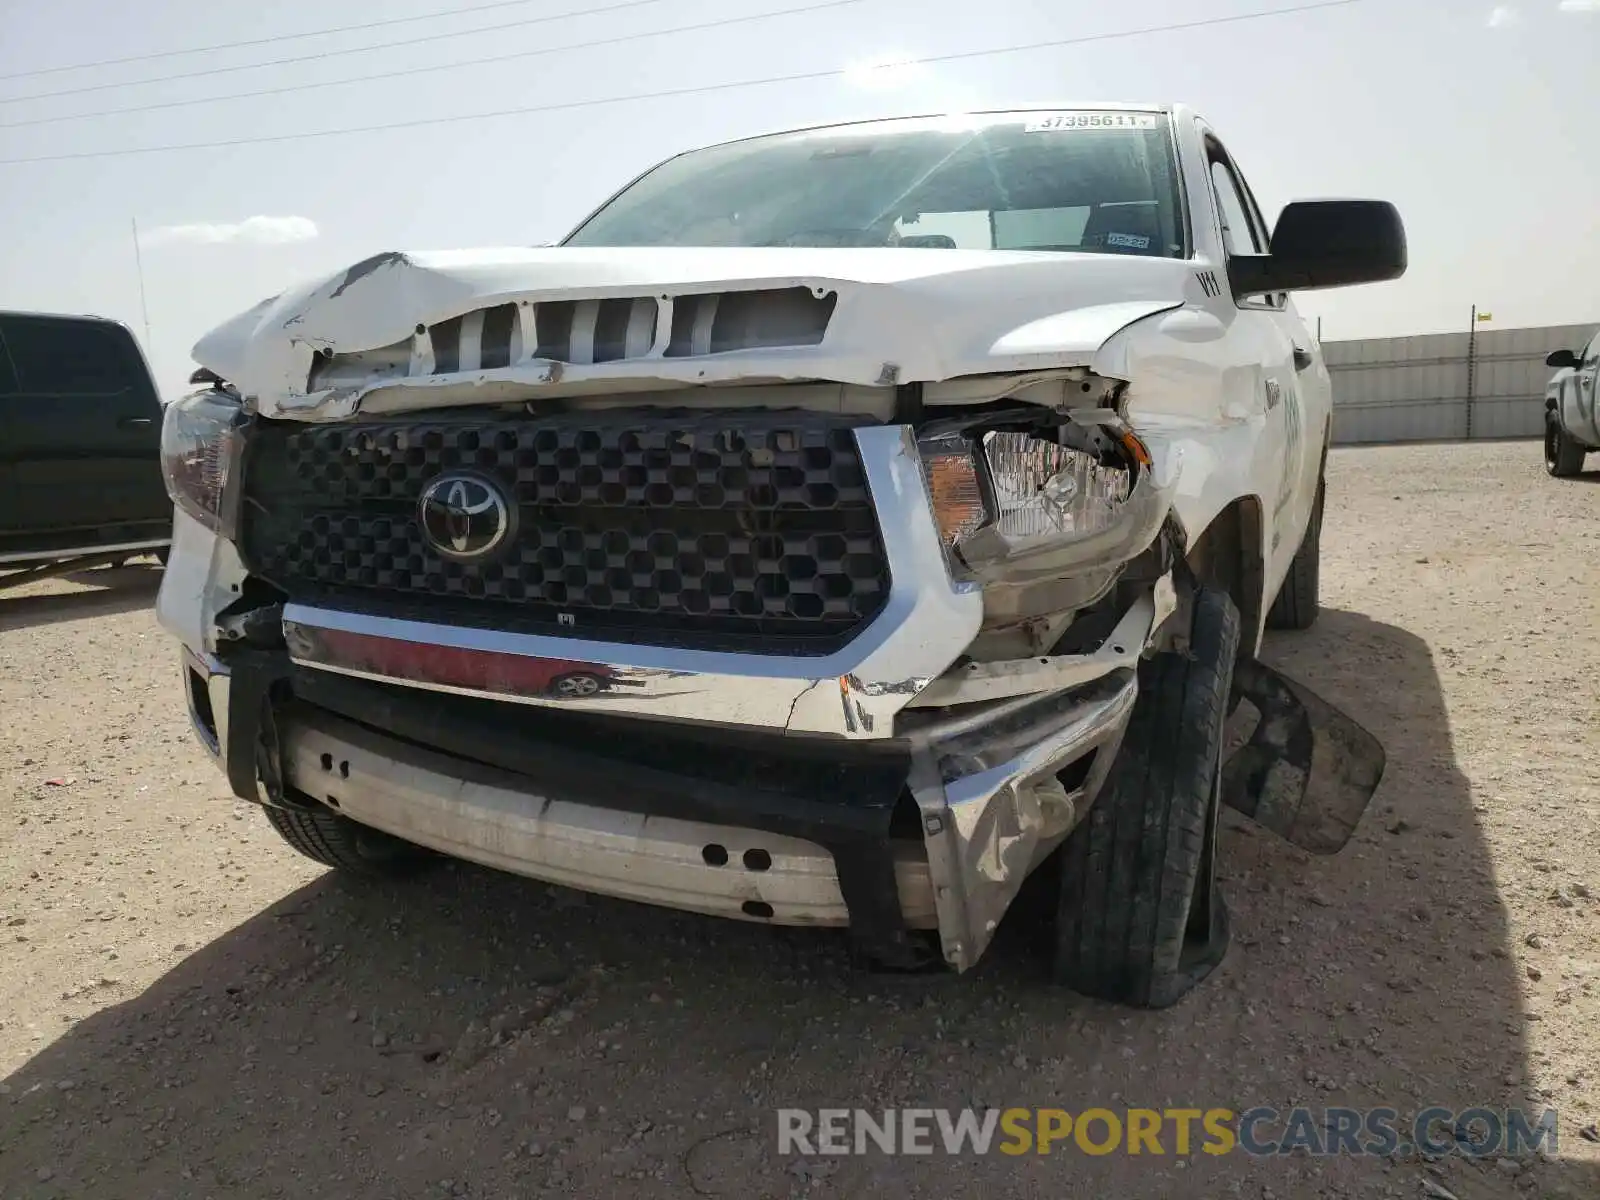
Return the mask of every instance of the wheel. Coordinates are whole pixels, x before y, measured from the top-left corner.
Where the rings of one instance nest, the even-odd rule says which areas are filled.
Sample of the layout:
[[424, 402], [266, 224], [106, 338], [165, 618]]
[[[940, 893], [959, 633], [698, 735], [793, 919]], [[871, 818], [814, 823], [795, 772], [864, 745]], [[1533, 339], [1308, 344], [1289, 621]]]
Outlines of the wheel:
[[269, 807], [264, 810], [273, 828], [294, 849], [317, 862], [365, 878], [393, 878], [415, 873], [433, 857], [427, 850], [377, 830], [371, 829], [334, 812]]
[[1583, 445], [1570, 438], [1555, 420], [1547, 420], [1544, 441], [1544, 458], [1547, 471], [1552, 477], [1565, 478], [1578, 475], [1581, 471], [1587, 451]]
[[560, 676], [550, 685], [550, 690], [553, 695], [563, 698], [585, 698], [595, 696], [602, 688], [602, 681], [593, 674], [579, 672]]
[[1282, 630], [1304, 630], [1313, 626], [1319, 611], [1320, 539], [1325, 497], [1325, 480], [1319, 480], [1312, 513], [1306, 532], [1266, 618], [1266, 628]]
[[1061, 849], [1053, 969], [1055, 981], [1086, 995], [1140, 1007], [1163, 1008], [1177, 1001], [1210, 973], [1225, 955], [1229, 939], [1226, 912], [1215, 876], [1221, 750], [1239, 631], [1239, 613], [1227, 593], [1202, 588], [1195, 596], [1189, 653], [1164, 653], [1140, 663], [1140, 693], [1120, 750], [1100, 795]]

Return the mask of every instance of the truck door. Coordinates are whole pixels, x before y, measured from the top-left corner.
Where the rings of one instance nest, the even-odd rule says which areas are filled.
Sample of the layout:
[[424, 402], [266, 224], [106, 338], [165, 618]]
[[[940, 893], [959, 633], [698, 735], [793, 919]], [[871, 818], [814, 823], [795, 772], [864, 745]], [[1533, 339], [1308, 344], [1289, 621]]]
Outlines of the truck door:
[[161, 410], [151, 378], [131, 333], [118, 323], [100, 319], [23, 314], [0, 314], [0, 339], [15, 376], [15, 390], [5, 397], [5, 447], [8, 499], [0, 525], [32, 531], [83, 529], [171, 519], [159, 461]]
[[16, 433], [13, 427], [15, 423], [15, 411], [19, 405], [16, 378], [3, 342], [0, 340], [0, 532], [5, 531], [15, 520], [20, 507], [20, 496], [16, 482], [15, 457]]
[[[1267, 532], [1268, 584], [1274, 590], [1281, 582], [1312, 510], [1322, 435], [1329, 405], [1325, 370], [1320, 370], [1320, 351], [1312, 343], [1284, 294], [1231, 298], [1225, 288], [1222, 299], [1236, 306], [1238, 322], [1250, 324], [1251, 340], [1262, 350], [1258, 367], [1267, 430], [1260, 444], [1273, 461], [1257, 467], [1257, 477], [1263, 479], [1264, 526]], [[1216, 209], [1221, 223], [1224, 249], [1229, 256], [1266, 254], [1267, 232], [1240, 172], [1218, 139], [1207, 131], [1203, 138]]]
[[1596, 331], [1584, 350], [1570, 386], [1575, 389], [1575, 398], [1580, 420], [1569, 429], [1571, 433], [1591, 446], [1600, 445], [1600, 385], [1600, 331]]

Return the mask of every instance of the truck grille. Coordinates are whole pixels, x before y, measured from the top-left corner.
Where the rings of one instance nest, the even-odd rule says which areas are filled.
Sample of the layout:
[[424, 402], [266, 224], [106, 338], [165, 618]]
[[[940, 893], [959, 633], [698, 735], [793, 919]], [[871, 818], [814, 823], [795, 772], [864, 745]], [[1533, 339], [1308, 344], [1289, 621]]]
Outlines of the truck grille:
[[586, 365], [659, 356], [670, 358], [710, 355], [761, 348], [806, 348], [822, 343], [838, 301], [837, 292], [816, 293], [805, 287], [680, 294], [671, 303], [670, 325], [660, 329], [665, 313], [655, 297], [630, 297], [542, 302], [523, 306], [510, 303], [474, 310], [425, 327], [429, 366], [419, 356], [421, 340], [408, 339], [375, 349], [317, 355], [308, 376], [308, 390], [368, 384], [420, 374], [436, 376], [501, 369], [532, 360]]
[[[260, 422], [251, 434], [245, 466], [241, 548], [248, 567], [299, 601], [341, 603], [380, 614], [529, 631], [669, 644], [717, 643], [756, 635], [770, 652], [828, 653], [879, 610], [889, 591], [888, 567], [851, 425], [837, 419], [792, 413], [717, 415], [657, 411], [504, 420], [381, 421], [331, 425]], [[495, 484], [514, 510], [510, 536], [483, 557], [465, 562], [440, 555], [425, 536], [418, 512], [422, 492], [436, 476], [463, 471]]]

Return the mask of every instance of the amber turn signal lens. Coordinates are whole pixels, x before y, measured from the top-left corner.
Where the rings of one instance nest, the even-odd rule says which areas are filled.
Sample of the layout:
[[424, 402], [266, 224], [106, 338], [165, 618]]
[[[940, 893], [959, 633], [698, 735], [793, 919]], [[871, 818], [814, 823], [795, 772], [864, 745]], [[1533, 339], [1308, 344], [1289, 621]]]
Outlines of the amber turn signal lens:
[[1140, 438], [1129, 429], [1121, 435], [1121, 441], [1124, 447], [1138, 464], [1144, 467], [1150, 467], [1153, 461], [1148, 449]]
[[924, 459], [935, 516], [942, 541], [948, 547], [977, 531], [987, 518], [975, 457], [970, 453], [935, 453]]

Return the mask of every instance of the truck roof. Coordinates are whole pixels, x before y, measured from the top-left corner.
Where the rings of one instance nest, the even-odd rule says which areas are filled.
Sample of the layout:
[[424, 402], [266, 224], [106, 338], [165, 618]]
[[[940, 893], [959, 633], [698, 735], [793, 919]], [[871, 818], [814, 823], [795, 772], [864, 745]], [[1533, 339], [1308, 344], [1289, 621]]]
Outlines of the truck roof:
[[117, 325], [126, 328], [126, 323], [110, 317], [97, 314], [69, 313], [46, 311], [0, 309], [0, 318], [9, 317], [25, 317]]

